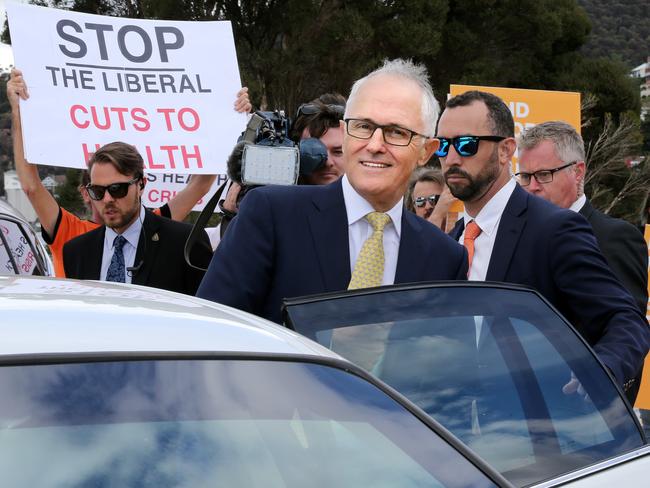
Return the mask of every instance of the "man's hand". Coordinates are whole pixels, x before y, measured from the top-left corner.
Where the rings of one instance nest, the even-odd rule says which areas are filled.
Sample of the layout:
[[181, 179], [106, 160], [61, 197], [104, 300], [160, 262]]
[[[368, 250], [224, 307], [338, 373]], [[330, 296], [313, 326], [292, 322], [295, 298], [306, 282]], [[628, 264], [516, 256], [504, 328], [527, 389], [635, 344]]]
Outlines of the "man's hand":
[[237, 199], [241, 189], [241, 185], [236, 182], [232, 181], [229, 188], [223, 203], [223, 208], [233, 213], [237, 213], [238, 209], [237, 203]]
[[452, 195], [447, 185], [444, 185], [444, 188], [437, 203], [436, 204], [432, 212], [427, 219], [427, 220], [443, 230], [446, 231], [444, 227], [449, 209], [454, 202], [458, 201], [457, 198]]
[[252, 105], [249, 100], [248, 89], [247, 87], [243, 87], [237, 94], [237, 98], [234, 104], [235, 110], [240, 113], [249, 113], [252, 109]]
[[572, 371], [571, 377], [568, 383], [563, 386], [562, 391], [565, 395], [569, 395], [578, 394], [582, 399], [586, 401], [591, 401], [589, 396], [584, 389], [582, 385], [573, 372]]
[[11, 72], [9, 80], [7, 84], [7, 96], [13, 113], [19, 111], [19, 99], [27, 100], [29, 97], [27, 86], [23, 78], [21, 71], [15, 68]]

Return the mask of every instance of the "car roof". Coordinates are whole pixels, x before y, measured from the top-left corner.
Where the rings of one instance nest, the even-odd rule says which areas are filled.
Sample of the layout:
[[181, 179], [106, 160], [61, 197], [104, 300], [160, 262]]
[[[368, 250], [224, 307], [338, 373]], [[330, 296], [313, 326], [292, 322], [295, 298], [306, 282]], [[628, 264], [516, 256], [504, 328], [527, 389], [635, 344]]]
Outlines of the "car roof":
[[13, 218], [22, 222], [29, 225], [27, 219], [14, 207], [6, 201], [0, 198], [0, 213]]
[[17, 355], [74, 353], [131, 352], [218, 352], [256, 354], [306, 355], [340, 359], [335, 353], [283, 327], [242, 311], [197, 298], [142, 286], [101, 282], [18, 276], [0, 276], [0, 335], [4, 338], [0, 343], [0, 358]]

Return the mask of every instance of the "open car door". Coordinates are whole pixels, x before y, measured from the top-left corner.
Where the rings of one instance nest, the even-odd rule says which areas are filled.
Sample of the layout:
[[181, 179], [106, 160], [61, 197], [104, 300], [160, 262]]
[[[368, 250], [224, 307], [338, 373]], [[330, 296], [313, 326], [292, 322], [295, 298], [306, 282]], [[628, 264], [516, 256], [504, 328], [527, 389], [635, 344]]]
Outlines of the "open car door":
[[589, 346], [568, 322], [537, 291], [521, 286], [479, 282], [450, 282], [445, 283], [402, 285], [344, 292], [286, 300], [284, 311], [287, 326], [329, 348], [375, 375], [406, 396], [453, 433], [517, 486], [527, 486], [640, 450], [645, 453], [646, 463], [650, 460], [642, 431], [630, 406], [606, 369]]

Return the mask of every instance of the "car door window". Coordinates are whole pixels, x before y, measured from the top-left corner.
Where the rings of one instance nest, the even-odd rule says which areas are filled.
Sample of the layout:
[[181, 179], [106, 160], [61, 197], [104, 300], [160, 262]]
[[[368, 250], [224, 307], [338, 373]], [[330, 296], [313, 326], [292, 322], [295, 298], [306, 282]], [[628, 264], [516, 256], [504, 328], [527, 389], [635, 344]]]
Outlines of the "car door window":
[[39, 264], [39, 257], [37, 252], [28, 237], [25, 230], [21, 225], [14, 221], [6, 219], [0, 219], [0, 274], [5, 275], [21, 274], [22, 275], [43, 275], [43, 268]]
[[[450, 430], [515, 484], [529, 484], [602, 460], [643, 444], [643, 439], [632, 412], [591, 350], [571, 327], [536, 293], [525, 289], [466, 284], [457, 286], [413, 286], [353, 294], [342, 294], [326, 299], [290, 300], [287, 308], [290, 325], [303, 334], [330, 348], [376, 375], [405, 395]], [[571, 393], [568, 384], [580, 384], [579, 392]]]

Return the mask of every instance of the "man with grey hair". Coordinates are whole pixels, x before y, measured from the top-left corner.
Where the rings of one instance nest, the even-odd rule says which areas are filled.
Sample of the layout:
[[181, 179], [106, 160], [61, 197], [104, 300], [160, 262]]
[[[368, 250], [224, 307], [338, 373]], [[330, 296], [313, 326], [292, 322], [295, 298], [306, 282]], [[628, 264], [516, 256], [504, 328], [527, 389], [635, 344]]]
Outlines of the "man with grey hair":
[[341, 124], [345, 131], [343, 146], [343, 177], [327, 186], [265, 187], [252, 190], [242, 202], [239, 212], [217, 250], [196, 296], [228, 305], [280, 322], [282, 298], [355, 288], [420, 281], [462, 279], [467, 276], [467, 255], [463, 248], [434, 226], [404, 209], [403, 198], [412, 170], [426, 163], [438, 146], [438, 141], [432, 137], [439, 109], [428, 80], [425, 68], [406, 60], [389, 61], [353, 85]]
[[519, 138], [519, 161], [520, 171], [517, 175], [521, 186], [531, 193], [557, 205], [580, 213], [589, 221], [602, 253], [616, 276], [634, 297], [642, 312], [645, 314], [648, 300], [648, 258], [646, 245], [642, 235], [634, 226], [623, 220], [611, 217], [595, 209], [587, 199], [584, 193], [584, 184], [586, 170], [584, 144], [581, 136], [571, 125], [560, 121], [549, 121], [537, 125], [525, 131]]

